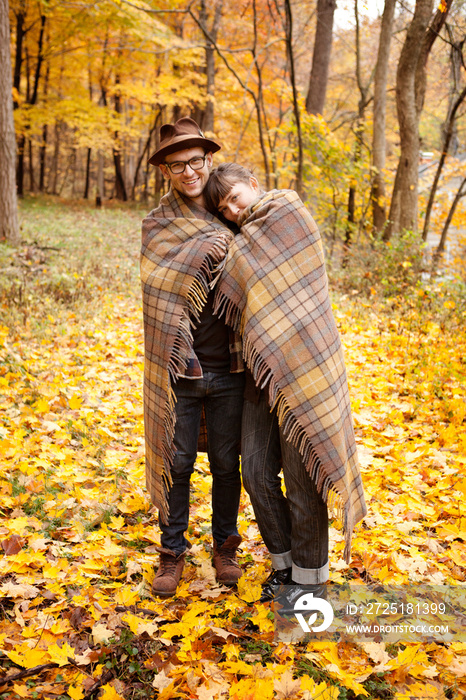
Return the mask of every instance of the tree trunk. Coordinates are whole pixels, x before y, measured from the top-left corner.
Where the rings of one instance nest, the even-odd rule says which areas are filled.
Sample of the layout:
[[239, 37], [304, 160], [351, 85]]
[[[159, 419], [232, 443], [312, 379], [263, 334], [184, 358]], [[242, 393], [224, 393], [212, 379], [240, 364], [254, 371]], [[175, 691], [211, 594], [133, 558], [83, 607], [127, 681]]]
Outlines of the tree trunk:
[[415, 81], [416, 99], [416, 106], [419, 116], [423, 109], [427, 80], [427, 63], [429, 54], [444, 25], [453, 0], [442, 0], [438, 7], [436, 12], [426, 32], [422, 43], [420, 57], [417, 66]]
[[[115, 132], [114, 137], [115, 141], [113, 149], [113, 156], [115, 171], [115, 190], [117, 199], [124, 201], [127, 201], [127, 196], [121, 160], [121, 153], [119, 143], [119, 132]], [[121, 97], [117, 89], [114, 98], [114, 106], [115, 110], [118, 114], [122, 114], [121, 101]], [[116, 86], [120, 83], [118, 75], [115, 80]]]
[[333, 26], [334, 14], [336, 7], [336, 0], [317, 0], [317, 19], [312, 64], [307, 97], [306, 102], [306, 111], [310, 114], [322, 114], [324, 108], [328, 78], [333, 34]]
[[[265, 185], [267, 191], [271, 186], [271, 171], [265, 139], [269, 136], [269, 131], [267, 123], [267, 116], [263, 96], [263, 90], [262, 69], [258, 61], [257, 49], [258, 35], [257, 0], [253, 0], [252, 4], [253, 8], [253, 19], [254, 37], [253, 44], [251, 51], [257, 76], [257, 95], [253, 95], [256, 110], [259, 141], [263, 157], [265, 173]], [[269, 142], [269, 152], [270, 150], [270, 140]]]
[[161, 111], [159, 110], [156, 115], [152, 128], [151, 128], [143, 150], [138, 160], [136, 167], [133, 181], [132, 192], [132, 197], [133, 201], [135, 198], [136, 186], [137, 188], [139, 174], [141, 167], [143, 161], [145, 157], [149, 150], [153, 135], [158, 124], [159, 119], [161, 115]]
[[90, 179], [90, 175], [91, 155], [92, 149], [88, 147], [87, 152], [86, 163], [85, 184], [84, 193], [83, 195], [84, 199], [88, 199], [89, 197]]
[[[444, 125], [442, 125], [442, 141], [445, 141], [446, 133], [448, 129], [450, 115], [456, 101], [457, 97], [460, 92], [461, 80], [461, 71], [463, 60], [463, 49], [465, 45], [466, 38], [455, 42], [452, 30], [450, 26], [446, 23], [446, 27], [451, 45], [450, 58], [450, 81], [449, 102], [447, 114]], [[449, 148], [449, 153], [454, 156], [457, 154], [459, 147], [459, 142], [457, 126], [456, 120], [453, 125], [453, 132], [451, 136]]]
[[8, 0], [0, 0], [0, 164], [0, 240], [5, 239], [10, 243], [15, 245], [19, 243], [19, 231], [15, 174], [16, 143], [13, 118], [12, 79], [10, 48], [9, 10]]
[[296, 172], [296, 183], [295, 187], [298, 194], [302, 199], [304, 195], [303, 188], [303, 147], [301, 125], [301, 121], [296, 82], [293, 46], [293, 35], [292, 12], [290, 0], [285, 0], [285, 4], [286, 22], [285, 26], [286, 32], [286, 43], [287, 53], [290, 69], [290, 74], [293, 96], [293, 108], [297, 132], [298, 148], [298, 160]]
[[453, 0], [443, 0], [429, 25], [434, 0], [416, 0], [413, 19], [409, 27], [398, 65], [396, 94], [397, 100], [397, 109], [400, 132], [401, 152], [395, 179], [388, 224], [382, 239], [388, 240], [393, 232], [405, 230], [417, 230], [418, 209], [417, 207], [418, 193], [419, 135], [419, 121], [424, 102], [426, 86], [427, 62], [430, 51], [445, 21]]
[[[45, 176], [46, 156], [48, 133], [48, 129], [47, 124], [44, 124], [42, 132], [42, 142], [39, 151], [39, 163], [40, 167], [39, 178], [39, 191], [43, 192], [45, 188]], [[44, 89], [44, 97], [47, 95], [50, 70], [49, 64], [47, 64], [47, 68], [45, 76]]]
[[[214, 129], [214, 105], [215, 83], [215, 49], [214, 44], [217, 40], [223, 6], [223, 0], [218, 0], [215, 9], [210, 29], [204, 33], [205, 38], [206, 82], [207, 102], [200, 119], [200, 125], [203, 130], [212, 132]], [[199, 17], [202, 24], [207, 28], [207, 9], [205, 0], [201, 0]]]
[[[22, 50], [23, 40], [25, 32], [24, 27], [25, 13], [23, 3], [19, 12], [15, 13], [16, 19], [16, 39], [15, 60], [14, 71], [13, 86], [18, 93], [20, 92], [21, 69], [22, 61]], [[15, 109], [19, 106], [15, 99], [14, 105]]]
[[[118, 147], [113, 147], [113, 158], [115, 170], [115, 192], [116, 198], [122, 201], [127, 201], [127, 196], [125, 184], [123, 174], [123, 170], [121, 160], [121, 153]], [[115, 134], [115, 139], [119, 138], [118, 137], [118, 133]]]
[[45, 187], [45, 176], [46, 160], [46, 156], [48, 133], [48, 129], [47, 124], [44, 124], [42, 132], [42, 142], [40, 148], [40, 152], [39, 156], [40, 160], [39, 183], [39, 191], [44, 193]]
[[104, 164], [104, 157], [101, 150], [98, 151], [97, 168], [96, 196], [96, 207], [101, 208], [103, 200], [105, 196]]
[[[40, 29], [37, 50], [37, 60], [34, 72], [34, 79], [31, 86], [31, 76], [29, 54], [26, 45], [26, 76], [27, 84], [26, 99], [28, 104], [33, 105], [37, 103], [39, 85], [44, 54], [44, 44], [46, 16], [41, 14], [40, 21]], [[32, 144], [25, 134], [21, 134], [18, 139], [18, 158], [16, 174], [18, 196], [22, 196], [24, 192], [25, 155], [26, 143], [28, 143], [29, 157], [29, 180], [30, 190], [34, 191], [35, 187], [33, 162], [32, 157]], [[24, 27], [24, 14], [21, 12], [16, 15], [17, 19], [17, 44], [14, 73], [14, 86], [19, 91], [21, 75], [22, 55], [22, 43], [25, 32]], [[18, 49], [18, 41], [20, 45]]]
[[41, 24], [38, 42], [38, 50], [36, 68], [34, 78], [34, 82], [32, 94], [30, 100], [30, 104], [32, 105], [36, 104], [38, 95], [38, 90], [43, 60], [43, 48], [46, 16], [42, 14], [40, 20]]
[[35, 191], [35, 182], [34, 169], [33, 148], [32, 141], [29, 137], [28, 142], [28, 154], [29, 176], [29, 191], [34, 194]]
[[450, 225], [459, 202], [462, 197], [466, 196], [466, 177], [464, 177], [452, 203], [449, 212], [447, 216], [438, 246], [436, 251], [436, 255], [440, 255], [444, 251], [446, 239], [448, 231]]
[[372, 157], [374, 172], [371, 190], [371, 195], [374, 229], [378, 232], [382, 231], [386, 221], [385, 196], [385, 185], [383, 171], [385, 167], [386, 151], [385, 125], [386, 121], [386, 89], [388, 73], [388, 65], [395, 7], [397, 0], [385, 0], [384, 10], [382, 20], [374, 82], [373, 129], [373, 142]]
[[[20, 11], [16, 13], [16, 46], [14, 71], [13, 86], [18, 94], [20, 93], [21, 71], [23, 52], [22, 48], [25, 31], [24, 26], [25, 14], [23, 4]], [[22, 133], [18, 138], [16, 173], [17, 192], [19, 197], [24, 195], [24, 156], [25, 138]], [[14, 105], [14, 109], [18, 109], [18, 103], [15, 98]]]
[[[367, 83], [363, 84], [361, 68], [361, 59], [360, 40], [359, 17], [358, 0], [354, 0], [355, 26], [356, 80], [360, 96], [358, 103], [358, 113], [355, 131], [355, 142], [353, 158], [353, 163], [358, 164], [361, 159], [363, 144], [363, 137], [365, 114], [366, 108], [370, 100], [369, 91], [373, 76], [370, 76]], [[345, 237], [345, 254], [343, 260], [343, 266], [346, 265], [348, 250], [351, 244], [356, 222], [356, 188], [355, 179], [354, 177], [348, 195], [348, 210], [347, 223]]]
[[418, 107], [416, 80], [419, 76], [418, 64], [421, 60], [423, 42], [431, 17], [434, 0], [416, 0], [414, 15], [408, 30], [398, 64], [396, 86], [396, 99], [401, 151], [395, 179], [389, 216], [389, 223], [382, 238], [387, 241], [393, 232], [405, 230], [417, 230], [417, 216], [419, 148], [419, 122], [420, 114]]
[[26, 142], [25, 136], [21, 134], [18, 139], [18, 154], [16, 171], [17, 193], [20, 198], [24, 195], [24, 154]]

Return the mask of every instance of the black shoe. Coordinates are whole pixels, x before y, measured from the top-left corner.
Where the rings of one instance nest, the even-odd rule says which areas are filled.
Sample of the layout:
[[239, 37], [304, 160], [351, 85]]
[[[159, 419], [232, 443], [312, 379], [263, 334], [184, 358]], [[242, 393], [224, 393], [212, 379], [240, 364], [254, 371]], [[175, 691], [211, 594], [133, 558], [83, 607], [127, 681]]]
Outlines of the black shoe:
[[259, 602], [268, 602], [274, 598], [278, 587], [292, 583], [291, 578], [292, 569], [290, 567], [282, 570], [272, 570], [268, 577], [262, 585], [262, 593]]
[[274, 597], [274, 604], [279, 615], [292, 615], [295, 611], [295, 604], [303, 595], [312, 593], [314, 597], [318, 598], [327, 599], [327, 590], [326, 583], [314, 584], [300, 584], [290, 580], [287, 586], [277, 591], [277, 593]]

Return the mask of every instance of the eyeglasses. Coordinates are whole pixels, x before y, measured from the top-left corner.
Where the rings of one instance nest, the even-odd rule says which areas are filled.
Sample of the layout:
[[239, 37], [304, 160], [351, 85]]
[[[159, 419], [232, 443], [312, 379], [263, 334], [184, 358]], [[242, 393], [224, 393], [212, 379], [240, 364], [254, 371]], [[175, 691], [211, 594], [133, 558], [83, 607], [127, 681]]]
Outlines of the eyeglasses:
[[185, 171], [186, 165], [189, 165], [192, 170], [201, 170], [204, 166], [207, 155], [203, 156], [197, 156], [192, 158], [186, 162], [182, 161], [178, 161], [170, 164], [165, 162], [166, 167], [174, 174], [181, 174]]

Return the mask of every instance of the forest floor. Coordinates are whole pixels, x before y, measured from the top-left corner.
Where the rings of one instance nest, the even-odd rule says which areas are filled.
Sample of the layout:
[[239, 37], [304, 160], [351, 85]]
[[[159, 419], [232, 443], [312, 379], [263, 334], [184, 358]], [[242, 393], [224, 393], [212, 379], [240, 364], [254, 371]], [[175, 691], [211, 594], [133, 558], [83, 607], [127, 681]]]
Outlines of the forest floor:
[[[118, 208], [99, 209], [31, 198], [22, 205], [23, 244], [18, 251], [1, 250], [0, 423], [0, 700], [26, 698], [68, 700], [161, 698], [229, 698], [233, 700], [383, 698], [463, 698], [466, 694], [466, 605], [465, 598], [466, 552], [466, 326], [455, 299], [443, 288], [415, 292], [422, 304], [397, 305], [389, 301], [358, 302], [357, 295], [334, 297], [334, 311], [345, 348], [356, 431], [369, 514], [354, 532], [351, 564], [343, 562], [343, 540], [340, 521], [331, 520], [330, 584], [378, 591], [397, 585], [399, 600], [421, 601], [420, 590], [449, 591], [453, 603], [436, 621], [450, 628], [442, 637], [421, 634], [317, 637], [279, 635], [271, 604], [258, 604], [261, 583], [269, 572], [269, 562], [247, 496], [242, 494], [239, 521], [243, 575], [236, 591], [217, 586], [211, 563], [210, 480], [207, 456], [200, 453], [193, 477], [189, 537], [193, 545], [176, 598], [163, 601], [150, 596], [159, 539], [158, 520], [144, 487], [142, 395], [143, 344], [138, 267], [141, 210]], [[443, 295], [436, 317], [429, 315], [428, 295]], [[396, 603], [389, 619], [382, 617], [382, 623], [402, 620]]]

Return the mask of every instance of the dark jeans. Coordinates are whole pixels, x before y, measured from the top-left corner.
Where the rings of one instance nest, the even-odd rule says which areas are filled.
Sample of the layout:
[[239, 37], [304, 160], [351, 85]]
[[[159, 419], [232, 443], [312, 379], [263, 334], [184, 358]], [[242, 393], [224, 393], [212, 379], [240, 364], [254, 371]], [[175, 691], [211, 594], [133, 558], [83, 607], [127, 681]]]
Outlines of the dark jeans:
[[[242, 441], [242, 470], [243, 484], [251, 499], [259, 529], [271, 556], [273, 568], [280, 569], [292, 566], [292, 580], [302, 584], [323, 583], [328, 579], [328, 514], [326, 504], [318, 493], [314, 482], [307, 473], [298, 449], [285, 440], [279, 428], [275, 411], [271, 412], [266, 400], [262, 399], [258, 404], [245, 400], [243, 412]], [[286, 489], [286, 498], [281, 488], [281, 479], [279, 474], [282, 467]]]
[[168, 497], [169, 515], [167, 526], [159, 520], [162, 546], [179, 554], [185, 550], [189, 544], [184, 535], [189, 523], [190, 480], [197, 454], [197, 447], [203, 406], [206, 420], [208, 453], [212, 478], [212, 536], [220, 547], [230, 535], [238, 535], [237, 520], [241, 486], [239, 463], [239, 451], [244, 384], [244, 374], [217, 374], [206, 372], [201, 379], [179, 379], [174, 388], [176, 396], [176, 421], [174, 439], [176, 452], [171, 470], [172, 482]]

